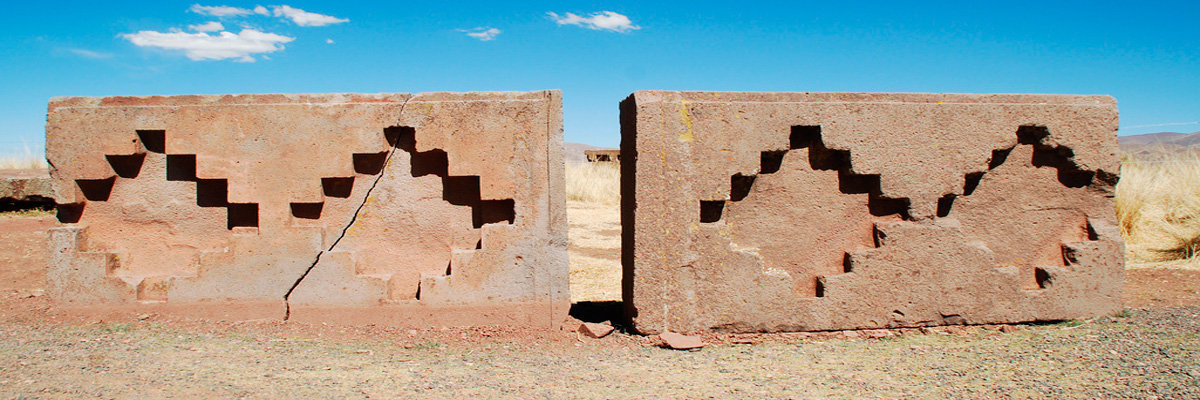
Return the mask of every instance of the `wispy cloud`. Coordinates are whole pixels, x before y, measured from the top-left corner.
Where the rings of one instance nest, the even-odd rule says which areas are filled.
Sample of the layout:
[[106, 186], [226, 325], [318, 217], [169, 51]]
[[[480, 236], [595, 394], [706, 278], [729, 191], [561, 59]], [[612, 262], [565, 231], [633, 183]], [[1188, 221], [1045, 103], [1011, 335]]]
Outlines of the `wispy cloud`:
[[106, 59], [114, 57], [111, 53], [106, 53], [83, 49], [75, 48], [69, 48], [65, 50], [71, 53], [80, 57], [92, 59]]
[[212, 32], [221, 31], [226, 28], [219, 22], [215, 21], [211, 21], [203, 24], [191, 25], [187, 26], [191, 30], [198, 32]]
[[141, 31], [131, 34], [122, 34], [121, 37], [140, 47], [150, 47], [171, 50], [182, 50], [190, 60], [216, 60], [233, 59], [240, 62], [255, 62], [253, 55], [273, 52], [285, 49], [283, 44], [292, 41], [296, 38], [249, 29], [245, 29], [238, 33], [224, 32], [214, 35], [202, 32], [192, 33], [177, 31], [162, 32], [152, 31]]
[[1192, 122], [1178, 122], [1162, 123], [1141, 125], [1131, 126], [1127, 126], [1121, 128], [1123, 129], [1146, 128], [1153, 127], [1179, 126], [1200, 125], [1200, 121], [1194, 121]]
[[348, 22], [349, 19], [342, 18], [310, 12], [286, 5], [281, 5], [266, 7], [258, 5], [252, 9], [227, 6], [205, 6], [194, 3], [188, 10], [198, 14], [219, 17], [235, 17], [255, 14], [285, 18], [300, 26], [316, 27]]
[[604, 30], [624, 33], [633, 30], [641, 29], [641, 27], [633, 24], [631, 20], [626, 16], [612, 11], [600, 11], [585, 17], [569, 12], [564, 15], [560, 15], [554, 12], [548, 12], [547, 15], [559, 25], [574, 25], [583, 27], [594, 30]]
[[228, 6], [204, 6], [197, 4], [193, 4], [189, 9], [189, 11], [203, 15], [208, 15], [217, 17], [238, 16], [251, 14], [254, 11], [247, 9]]
[[328, 44], [335, 44], [335, 41], [333, 39], [329, 38], [328, 38], [324, 41]]
[[302, 26], [313, 26], [315, 27], [347, 22], [350, 20], [331, 16], [310, 12], [284, 5], [272, 7], [273, 15], [277, 17], [284, 17], [289, 19], [297, 25]]
[[495, 39], [502, 31], [496, 28], [488, 27], [478, 27], [471, 29], [459, 29], [460, 32], [465, 32], [467, 36], [483, 41], [490, 41]]

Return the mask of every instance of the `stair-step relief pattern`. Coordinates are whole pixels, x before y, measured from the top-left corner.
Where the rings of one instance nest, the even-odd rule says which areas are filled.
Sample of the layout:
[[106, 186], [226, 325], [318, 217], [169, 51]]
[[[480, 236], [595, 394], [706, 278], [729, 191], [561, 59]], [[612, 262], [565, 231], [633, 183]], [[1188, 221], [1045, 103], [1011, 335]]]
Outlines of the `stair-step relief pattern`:
[[[439, 150], [416, 153], [414, 129], [405, 127], [386, 128], [380, 138], [382, 151], [350, 152], [347, 162], [352, 165], [353, 175], [320, 177], [322, 201], [294, 201], [278, 198], [264, 198], [254, 202], [230, 202], [230, 179], [203, 176], [203, 156], [166, 153], [167, 130], [137, 130], [139, 152], [105, 156], [114, 174], [107, 178], [75, 181], [86, 202], [59, 205], [58, 218], [66, 225], [52, 232], [56, 257], [72, 257], [50, 276], [57, 291], [98, 294], [89, 299], [76, 296], [55, 296], [78, 302], [240, 301], [277, 301], [296, 286], [322, 253], [350, 253], [357, 276], [385, 279], [397, 287], [407, 285], [414, 298], [420, 279], [430, 271], [412, 268], [415, 252], [428, 259], [440, 259], [440, 277], [458, 269], [487, 238], [478, 232], [484, 225], [514, 221], [512, 199], [481, 200], [478, 176], [456, 176], [447, 174], [447, 155]], [[387, 227], [373, 226], [368, 212], [385, 207], [409, 209], [395, 193], [431, 192], [430, 186], [412, 185], [414, 179], [438, 179], [435, 196], [424, 196], [416, 200], [434, 205], [429, 212], [415, 211], [390, 221]], [[394, 248], [390, 264], [380, 265], [378, 256], [360, 254], [373, 246], [336, 248], [339, 239], [364, 232]], [[386, 171], [392, 156], [411, 161], [408, 181], [387, 183]], [[439, 226], [460, 226], [457, 238], [437, 237]], [[103, 284], [108, 290], [72, 290], [80, 285]], [[297, 172], [295, 185], [317, 185], [317, 179], [305, 179]], [[401, 284], [395, 276], [408, 273], [408, 284]], [[408, 253], [408, 257], [393, 257], [398, 253]], [[461, 211], [441, 212], [447, 208]]]
[[[415, 131], [410, 128], [398, 127], [385, 130], [385, 138], [396, 151], [376, 157], [383, 162], [382, 173], [364, 200], [353, 221], [288, 294], [289, 305], [323, 306], [365, 306], [382, 302], [428, 300], [435, 286], [446, 287], [452, 273], [464, 279], [476, 252], [484, 250], [495, 234], [504, 235], [515, 221], [514, 199], [482, 199], [479, 176], [449, 175], [450, 157], [444, 150], [417, 151]], [[407, 204], [412, 206], [401, 208], [390, 205]]]
[[[731, 251], [758, 260], [764, 276], [790, 281], [793, 292], [800, 297], [825, 297], [828, 277], [853, 273], [870, 251], [887, 244], [886, 234], [878, 227], [900, 221], [914, 221], [908, 214], [909, 199], [894, 199], [881, 196], [879, 175], [854, 174], [849, 151], [826, 148], [821, 138], [820, 126], [793, 126], [789, 149], [762, 151], [758, 173], [750, 175], [735, 174], [730, 177], [730, 193], [727, 199], [699, 201], [700, 225], [717, 229], [729, 238]], [[987, 171], [965, 175], [963, 196], [948, 194], [938, 202], [938, 224], [950, 224], [961, 230], [964, 237], [981, 244], [995, 256], [988, 268], [1015, 268], [1022, 290], [1046, 289], [1054, 280], [1055, 273], [1076, 263], [1078, 249], [1098, 240], [1097, 230], [1087, 216], [1089, 212], [1104, 216], [1104, 201], [1078, 208], [1066, 206], [1097, 197], [1087, 193], [1109, 185], [1092, 185], [1105, 178], [1075, 166], [1070, 149], [1045, 146], [1046, 127], [1024, 126], [1018, 129], [1016, 146], [994, 150]], [[994, 220], [1001, 214], [1008, 224], [985, 223]], [[1029, 180], [1030, 173], [1039, 179]]]

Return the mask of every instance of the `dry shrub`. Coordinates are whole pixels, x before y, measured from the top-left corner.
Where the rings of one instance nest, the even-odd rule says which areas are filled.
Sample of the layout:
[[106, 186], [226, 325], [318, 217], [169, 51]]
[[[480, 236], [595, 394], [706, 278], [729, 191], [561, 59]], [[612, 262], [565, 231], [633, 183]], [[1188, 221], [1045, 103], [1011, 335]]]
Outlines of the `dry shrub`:
[[566, 164], [566, 194], [568, 200], [615, 205], [620, 202], [620, 175], [619, 166], [615, 163], [581, 163], [577, 164]]
[[1127, 247], [1127, 259], [1132, 263], [1186, 262], [1199, 261], [1200, 245], [1200, 152], [1173, 153], [1170, 157], [1136, 157], [1127, 156], [1123, 158], [1121, 178], [1116, 190], [1116, 212]]
[[48, 167], [45, 157], [41, 154], [34, 154], [27, 145], [24, 145], [22, 154], [0, 154], [0, 169], [44, 169]]

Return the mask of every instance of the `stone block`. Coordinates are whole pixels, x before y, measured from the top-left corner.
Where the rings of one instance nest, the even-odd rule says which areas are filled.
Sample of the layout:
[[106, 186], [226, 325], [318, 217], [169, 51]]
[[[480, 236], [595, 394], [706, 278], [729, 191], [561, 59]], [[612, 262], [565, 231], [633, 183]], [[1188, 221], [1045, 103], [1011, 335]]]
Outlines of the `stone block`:
[[54, 256], [48, 277], [56, 302], [69, 308], [106, 307], [157, 308], [178, 312], [200, 311], [229, 318], [274, 317], [306, 321], [406, 325], [559, 324], [569, 308], [565, 205], [563, 193], [561, 95], [558, 91], [463, 93], [172, 96], [158, 97], [55, 98], [50, 101], [47, 128], [47, 154], [62, 226], [51, 233]]
[[1115, 100], [1109, 96], [819, 93], [742, 93], [638, 91], [621, 103], [621, 143], [624, 300], [633, 325], [640, 333], [716, 331], [752, 332], [890, 328], [958, 324], [1007, 323], [1087, 317], [1120, 311], [1124, 245], [1116, 227], [1112, 197], [1119, 170], [1116, 135], [1118, 115]]
[[53, 187], [50, 179], [45, 169], [9, 169], [0, 171], [0, 211], [44, 208], [49, 209], [53, 207]]

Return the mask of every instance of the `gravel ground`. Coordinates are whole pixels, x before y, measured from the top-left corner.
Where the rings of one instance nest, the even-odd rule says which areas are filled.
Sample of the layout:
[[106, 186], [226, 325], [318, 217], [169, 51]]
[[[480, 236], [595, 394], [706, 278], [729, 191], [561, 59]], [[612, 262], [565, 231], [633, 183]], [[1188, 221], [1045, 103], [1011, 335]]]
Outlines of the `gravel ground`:
[[350, 339], [282, 337], [253, 329], [215, 329], [201, 334], [185, 326], [155, 322], [66, 324], [8, 318], [0, 326], [0, 392], [9, 398], [276, 398], [280, 397], [319, 398], [483, 397], [488, 398], [1086, 398], [1200, 398], [1200, 306], [1133, 310], [1121, 316], [1043, 325], [1018, 326], [1011, 334], [975, 327], [953, 334], [931, 334], [875, 339], [847, 338], [786, 340], [782, 335], [754, 344], [734, 344], [730, 339], [697, 351], [683, 352], [648, 346], [648, 339], [617, 334], [606, 338], [507, 342], [503, 337], [470, 343], [450, 339], [460, 333], [443, 331], [429, 340], [422, 333], [408, 332], [409, 338], [375, 334]]

